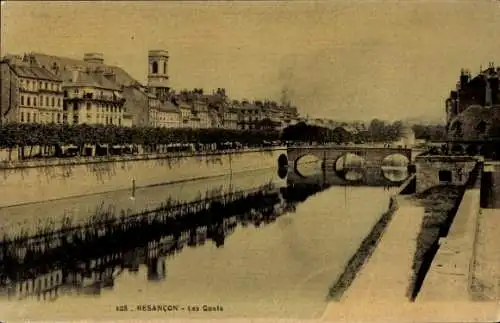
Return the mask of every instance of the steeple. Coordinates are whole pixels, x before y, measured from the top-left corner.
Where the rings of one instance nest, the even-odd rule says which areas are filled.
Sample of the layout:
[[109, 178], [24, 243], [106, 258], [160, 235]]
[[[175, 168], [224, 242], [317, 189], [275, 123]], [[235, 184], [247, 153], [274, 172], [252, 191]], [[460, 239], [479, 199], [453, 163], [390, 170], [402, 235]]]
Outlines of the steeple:
[[148, 84], [149, 92], [158, 97], [162, 97], [167, 94], [169, 90], [169, 86], [168, 65], [169, 55], [167, 51], [163, 50], [150, 50], [148, 53]]

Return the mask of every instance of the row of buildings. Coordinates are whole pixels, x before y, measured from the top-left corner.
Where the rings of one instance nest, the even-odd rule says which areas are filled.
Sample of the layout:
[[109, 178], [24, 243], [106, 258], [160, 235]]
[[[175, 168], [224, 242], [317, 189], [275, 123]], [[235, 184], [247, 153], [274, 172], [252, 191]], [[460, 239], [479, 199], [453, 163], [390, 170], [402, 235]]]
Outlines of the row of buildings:
[[225, 89], [218, 89], [208, 94], [199, 89], [175, 92], [171, 89], [168, 71], [169, 53], [163, 50], [150, 50], [147, 57], [148, 71], [148, 82], [145, 86], [131, 76], [122, 68], [105, 64], [103, 54], [99, 53], [86, 53], [81, 60], [30, 52], [23, 55], [8, 55], [0, 61], [1, 72], [0, 93], [0, 122], [79, 124], [94, 124], [132, 126], [148, 126], [174, 128], [224, 128], [231, 129], [274, 128], [278, 129], [297, 122], [298, 116], [297, 108], [288, 104], [278, 104], [273, 101], [244, 101], [230, 100], [226, 94]]

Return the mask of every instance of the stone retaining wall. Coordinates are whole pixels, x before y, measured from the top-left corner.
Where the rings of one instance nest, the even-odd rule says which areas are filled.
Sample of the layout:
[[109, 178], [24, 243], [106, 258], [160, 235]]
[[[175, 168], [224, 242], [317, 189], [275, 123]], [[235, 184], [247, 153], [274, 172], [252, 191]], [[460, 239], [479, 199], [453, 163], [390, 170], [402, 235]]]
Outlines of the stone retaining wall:
[[447, 236], [440, 239], [437, 253], [426, 276], [422, 287], [415, 301], [466, 301], [470, 300], [470, 294], [475, 254], [475, 245], [477, 226], [480, 209], [480, 190], [481, 176], [477, 176], [474, 182], [469, 185], [465, 191], [454, 219]]
[[87, 160], [77, 159], [45, 160], [5, 164], [0, 169], [0, 207], [16, 205], [120, 190], [151, 186], [239, 173], [247, 171], [271, 168], [277, 168], [277, 161], [279, 156], [286, 153], [286, 148], [279, 148], [252, 150], [194, 155], [155, 155], [124, 157], [115, 157], [108, 159], [93, 159]]

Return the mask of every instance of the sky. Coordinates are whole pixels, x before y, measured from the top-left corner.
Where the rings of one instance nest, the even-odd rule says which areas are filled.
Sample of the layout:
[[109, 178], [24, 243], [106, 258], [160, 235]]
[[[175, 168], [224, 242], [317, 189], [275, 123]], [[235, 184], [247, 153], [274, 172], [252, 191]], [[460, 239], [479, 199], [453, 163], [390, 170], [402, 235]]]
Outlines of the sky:
[[21, 54], [32, 51], [81, 59], [84, 52], [102, 52], [106, 64], [121, 66], [140, 82], [147, 82], [147, 52], [151, 49], [166, 49], [170, 53], [169, 70], [172, 89], [203, 88], [207, 91], [222, 87], [235, 99], [269, 99], [280, 100], [282, 91], [286, 90], [301, 115], [339, 120], [406, 119], [444, 120], [444, 101], [457, 81], [461, 68], [469, 68], [474, 75], [491, 60], [500, 64], [500, 1], [484, 0], [463, 1], [315, 1], [159, 2], [138, 1], [132, 2], [50, 2], [8, 1], [2, 5], [0, 54]]

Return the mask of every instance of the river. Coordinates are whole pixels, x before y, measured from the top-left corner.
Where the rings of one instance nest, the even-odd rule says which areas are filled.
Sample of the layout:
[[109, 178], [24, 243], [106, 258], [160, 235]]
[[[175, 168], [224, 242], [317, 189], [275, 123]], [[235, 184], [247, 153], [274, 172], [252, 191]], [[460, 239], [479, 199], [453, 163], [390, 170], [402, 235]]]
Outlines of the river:
[[[314, 194], [315, 190], [296, 188], [286, 191], [286, 181], [279, 178], [275, 169], [266, 171], [250, 172], [241, 175], [139, 190], [134, 193], [134, 203], [144, 197], [148, 204], [159, 203], [169, 197], [186, 201], [212, 189], [246, 191], [271, 182], [270, 197], [251, 198], [246, 206], [252, 215], [240, 216], [224, 209], [219, 209], [226, 219], [213, 229], [210, 224], [199, 225], [202, 231], [191, 229], [200, 241], [188, 244], [164, 255], [154, 256], [155, 262], [147, 266], [142, 264], [133, 269], [124, 269], [123, 258], [116, 263], [99, 270], [114, 278], [109, 286], [96, 288], [91, 293], [54, 283], [48, 292], [53, 298], [41, 299], [40, 294], [29, 289], [19, 292], [19, 281], [28, 282], [29, 278], [9, 278], [17, 292], [5, 292], [0, 303], [0, 312], [15, 320], [78, 320], [161, 319], [182, 317], [212, 319], [231, 317], [275, 317], [316, 318], [321, 316], [326, 306], [326, 298], [330, 287], [342, 272], [344, 266], [388, 206], [389, 196], [398, 188], [332, 186]], [[130, 200], [130, 192], [115, 192], [91, 197], [76, 198], [69, 201], [55, 201], [37, 204], [37, 213], [53, 209], [53, 214], [64, 214], [61, 210], [76, 205], [81, 209], [93, 209], [96, 205], [112, 199]], [[64, 260], [52, 257], [43, 270], [38, 265], [35, 276], [46, 277], [45, 283], [52, 280], [51, 272], [64, 272]], [[178, 306], [178, 311], [139, 311], [136, 305], [157, 304]], [[0, 221], [7, 221], [9, 214], [22, 214], [29, 206], [0, 209]], [[259, 200], [271, 204], [260, 217], [255, 215]], [[141, 250], [147, 254], [151, 243], [136, 245], [132, 258]], [[86, 247], [85, 253], [108, 248], [103, 243]], [[107, 262], [115, 253], [132, 254], [124, 249], [120, 251], [108, 251]], [[209, 305], [220, 311], [203, 312], [203, 305]], [[20, 272], [27, 269], [19, 264], [19, 269], [11, 266], [9, 270]], [[128, 311], [117, 311], [116, 306], [127, 307]], [[149, 237], [145, 232], [134, 236]], [[155, 275], [151, 275], [151, 266], [155, 267]], [[200, 312], [188, 311], [192, 310], [199, 306]], [[88, 262], [93, 262], [82, 258], [80, 262]], [[8, 272], [4, 267], [4, 278]], [[222, 239], [218, 234], [223, 230]]]

